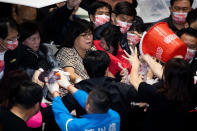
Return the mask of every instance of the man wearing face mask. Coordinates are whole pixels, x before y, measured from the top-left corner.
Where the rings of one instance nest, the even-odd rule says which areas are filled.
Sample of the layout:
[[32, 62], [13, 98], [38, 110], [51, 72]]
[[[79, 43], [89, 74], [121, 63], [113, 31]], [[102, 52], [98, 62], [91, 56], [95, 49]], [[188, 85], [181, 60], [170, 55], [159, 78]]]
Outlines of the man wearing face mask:
[[127, 33], [124, 34], [120, 42], [121, 46], [122, 44], [122, 49], [124, 46], [124, 50], [125, 50], [130, 54], [131, 52], [129, 47], [135, 48], [133, 47], [136, 47], [134, 46], [139, 47], [140, 39], [141, 41], [142, 34], [145, 30], [146, 27], [145, 26], [143, 20], [139, 17], [135, 17], [135, 20], [133, 21], [132, 28], [129, 29]]
[[192, 8], [193, 0], [171, 0], [170, 3], [171, 5], [170, 10], [171, 14], [170, 17], [166, 18], [160, 21], [167, 22], [172, 31], [174, 31], [176, 33], [185, 27], [186, 21], [186, 19], [188, 12], [192, 10]]
[[18, 33], [17, 24], [12, 20], [8, 18], [1, 18], [0, 21], [0, 79], [2, 78], [5, 66], [4, 63], [4, 55], [7, 50], [13, 50], [18, 46], [18, 42], [17, 37], [18, 39]]
[[187, 52], [185, 57], [185, 61], [186, 60], [191, 64], [194, 76], [195, 74], [196, 76], [197, 66], [197, 53], [196, 55], [197, 49], [197, 30], [190, 28], [185, 28], [187, 29], [182, 29], [182, 30], [178, 32], [178, 34], [182, 41], [186, 44], [188, 48], [187, 47]]
[[138, 18], [137, 13], [135, 8], [136, 6], [128, 2], [120, 2], [116, 4], [113, 10], [112, 17], [112, 21], [111, 23], [115, 25], [120, 27], [120, 30], [123, 35], [120, 41], [120, 45], [122, 49], [128, 51], [126, 52], [130, 53], [129, 44], [128, 46], [126, 34], [130, 28], [131, 29], [133, 26], [133, 22], [135, 21], [139, 22], [143, 21], [139, 16]]
[[116, 4], [113, 10], [112, 17], [112, 24], [117, 25], [115, 26], [120, 26], [120, 30], [123, 35], [125, 33], [131, 28], [132, 24], [132, 23], [137, 14], [135, 9], [133, 5], [128, 2], [120, 2]]
[[99, 40], [101, 36], [100, 35], [103, 30], [110, 24], [111, 14], [112, 9], [110, 5], [104, 2], [96, 1], [93, 3], [92, 3], [88, 11], [90, 20], [93, 24], [93, 28], [94, 28], [93, 34], [94, 40]]

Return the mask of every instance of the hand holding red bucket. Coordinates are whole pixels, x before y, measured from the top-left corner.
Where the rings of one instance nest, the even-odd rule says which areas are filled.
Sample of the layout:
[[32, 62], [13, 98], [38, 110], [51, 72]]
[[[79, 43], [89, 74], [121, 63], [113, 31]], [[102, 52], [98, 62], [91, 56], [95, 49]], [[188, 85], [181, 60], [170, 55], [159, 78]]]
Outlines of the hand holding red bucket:
[[181, 56], [185, 57], [187, 51], [187, 47], [185, 43], [181, 41], [181, 39], [169, 28], [167, 23], [163, 22], [159, 22], [152, 27], [146, 32], [145, 31], [140, 42], [140, 52], [143, 56], [143, 54], [148, 54], [152, 56], [165, 63], [166, 62], [172, 58], [176, 56]]

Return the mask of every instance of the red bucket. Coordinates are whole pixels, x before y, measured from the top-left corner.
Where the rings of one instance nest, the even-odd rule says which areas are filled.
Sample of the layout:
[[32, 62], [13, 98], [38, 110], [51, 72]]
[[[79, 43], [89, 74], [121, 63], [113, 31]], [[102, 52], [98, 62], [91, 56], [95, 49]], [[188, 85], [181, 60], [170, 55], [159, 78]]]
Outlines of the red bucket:
[[185, 57], [187, 51], [187, 47], [185, 43], [181, 41], [181, 39], [169, 28], [167, 23], [163, 22], [159, 22], [152, 27], [146, 32], [144, 33], [142, 38], [140, 42], [140, 52], [143, 56], [143, 54], [148, 54], [152, 56], [165, 63], [166, 62], [175, 56], [180, 55], [184, 57]]

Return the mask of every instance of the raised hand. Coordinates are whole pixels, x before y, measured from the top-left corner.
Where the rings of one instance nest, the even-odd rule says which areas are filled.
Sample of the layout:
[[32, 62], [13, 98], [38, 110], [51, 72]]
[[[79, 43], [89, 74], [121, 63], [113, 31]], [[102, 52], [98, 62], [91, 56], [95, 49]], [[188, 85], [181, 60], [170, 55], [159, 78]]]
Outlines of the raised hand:
[[135, 51], [131, 48], [130, 47], [131, 53], [131, 55], [129, 55], [125, 50], [125, 53], [127, 57], [122, 57], [129, 61], [132, 66], [131, 72], [130, 75], [130, 82], [136, 89], [137, 91], [139, 86], [139, 85], [142, 81], [142, 80], [138, 73], [140, 65], [140, 61], [139, 61], [137, 52], [137, 48], [135, 46]]
[[58, 94], [59, 92], [59, 86], [57, 82], [56, 82], [52, 84], [47, 84], [48, 89], [49, 91], [52, 95], [57, 92]]
[[69, 77], [70, 73], [66, 72], [63, 71], [63, 70], [57, 69], [52, 70], [56, 72], [57, 73], [55, 74], [60, 76], [60, 78], [57, 82], [60, 86], [66, 89], [69, 88], [67, 87], [71, 85], [69, 81], [70, 80]]
[[138, 58], [138, 54], [136, 46], [134, 51], [130, 46], [131, 54], [130, 56], [126, 51], [124, 51], [127, 57], [123, 57], [125, 56], [122, 57], [129, 61], [132, 66], [132, 68], [135, 67], [139, 68], [140, 64], [140, 62]]
[[41, 70], [36, 70], [34, 73], [34, 74], [32, 78], [32, 82], [34, 82], [38, 84], [42, 87], [44, 86], [44, 82], [43, 82], [39, 80], [39, 75], [45, 70], [41, 69], [43, 70], [39, 69]]
[[122, 67], [122, 66], [118, 61], [118, 65], [122, 70], [120, 73], [120, 74], [122, 77], [121, 83], [122, 82], [128, 84], [130, 84], [129, 79], [130, 79], [129, 74], [127, 69]]
[[142, 56], [142, 58], [145, 62], [146, 60], [146, 62], [152, 71], [154, 75], [156, 75], [160, 80], [162, 77], [163, 71], [163, 67], [160, 63], [156, 62], [157, 61], [150, 56], [151, 55], [146, 54]]

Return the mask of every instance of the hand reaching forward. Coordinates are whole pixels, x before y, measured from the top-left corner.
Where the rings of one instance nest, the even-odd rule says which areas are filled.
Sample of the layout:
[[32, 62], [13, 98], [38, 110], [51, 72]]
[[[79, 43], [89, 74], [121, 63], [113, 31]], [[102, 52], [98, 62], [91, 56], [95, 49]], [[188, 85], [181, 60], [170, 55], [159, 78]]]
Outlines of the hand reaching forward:
[[122, 82], [128, 84], [130, 84], [129, 79], [130, 79], [129, 76], [128, 70], [126, 68], [122, 67], [122, 66], [118, 61], [118, 65], [122, 70], [120, 73], [120, 74], [122, 77], [121, 83]]
[[32, 82], [34, 82], [38, 84], [42, 87], [44, 86], [44, 83], [38, 79], [38, 78], [42, 71], [38, 70], [36, 70], [33, 75], [32, 80]]
[[132, 68], [136, 68], [134, 67], [139, 68], [140, 64], [140, 62], [138, 58], [138, 54], [136, 46], [134, 51], [130, 46], [131, 54], [130, 56], [126, 51], [124, 51], [127, 57], [123, 57], [125, 56], [122, 57], [129, 61], [132, 66]]
[[143, 60], [146, 61], [146, 62], [152, 71], [154, 75], [156, 75], [160, 80], [162, 77], [163, 71], [163, 67], [160, 63], [156, 62], [157, 61], [150, 56], [151, 55], [146, 54], [142, 56]]
[[62, 71], [64, 70], [55, 69], [52, 71], [56, 71], [56, 75], [59, 75], [60, 77], [60, 78], [57, 82], [60, 86], [66, 89], [69, 88], [67, 87], [71, 85], [69, 81], [70, 80], [69, 77], [70, 73], [66, 72]]
[[131, 72], [130, 75], [130, 82], [136, 89], [137, 91], [139, 86], [139, 85], [142, 81], [142, 80], [138, 73], [140, 65], [140, 62], [138, 58], [137, 52], [137, 48], [135, 46], [135, 51], [131, 48], [130, 47], [131, 53], [131, 55], [129, 55], [125, 50], [125, 54], [128, 56], [123, 58], [125, 58], [125, 59], [129, 61], [132, 66]]
[[59, 86], [57, 82], [56, 82], [52, 84], [47, 84], [48, 89], [51, 94], [54, 95], [55, 93], [59, 93]]

